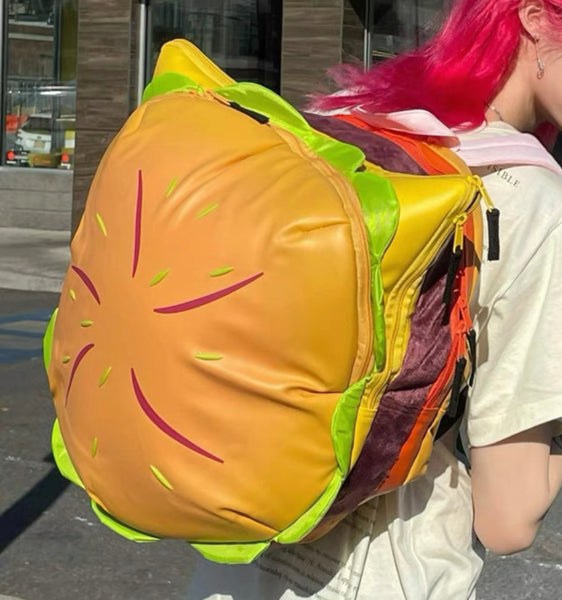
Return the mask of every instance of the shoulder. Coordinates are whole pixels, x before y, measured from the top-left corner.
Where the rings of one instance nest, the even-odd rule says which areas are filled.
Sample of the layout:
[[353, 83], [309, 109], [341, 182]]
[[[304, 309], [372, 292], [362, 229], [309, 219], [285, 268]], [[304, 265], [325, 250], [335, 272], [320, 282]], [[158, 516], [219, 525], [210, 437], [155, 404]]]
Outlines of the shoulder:
[[500, 280], [496, 280], [495, 284], [502, 287], [496, 290], [500, 293], [522, 271], [538, 252], [546, 253], [560, 244], [553, 244], [552, 240], [562, 240], [562, 176], [545, 168], [536, 166], [491, 166], [479, 171], [485, 186], [495, 206], [500, 211], [500, 234], [501, 258], [499, 262], [485, 265], [486, 270], [493, 274], [493, 279], [500, 275]]
[[[477, 321], [494, 313], [494, 306], [506, 306], [507, 298], [522, 306], [529, 302], [519, 297], [528, 294], [533, 286], [540, 290], [548, 283], [553, 284], [561, 280], [558, 270], [552, 271], [562, 250], [562, 177], [544, 168], [533, 166], [515, 166], [511, 167], [492, 167], [482, 178], [494, 205], [500, 212], [499, 224], [500, 260], [491, 262], [487, 260], [487, 244], [488, 236], [486, 218], [483, 223], [484, 227], [482, 261], [477, 291], [473, 300], [473, 308]], [[516, 307], [511, 304], [509, 310], [516, 311]], [[518, 295], [514, 290], [521, 290]]]
[[[501, 241], [506, 245], [506, 249], [515, 244], [521, 249], [515, 254], [521, 254], [521, 250], [526, 249], [532, 253], [552, 234], [556, 234], [562, 221], [562, 175], [556, 173], [543, 167], [527, 165], [507, 166], [490, 165], [481, 175], [484, 183], [495, 205], [500, 211], [501, 231]], [[507, 260], [513, 260], [512, 253], [508, 252], [506, 256]]]
[[467, 146], [474, 151], [469, 155], [479, 163], [472, 171], [480, 175], [495, 206], [500, 212], [500, 242], [502, 259], [497, 263], [484, 264], [483, 277], [489, 285], [484, 285], [488, 303], [502, 295], [533, 259], [537, 253], [543, 255], [542, 265], [546, 262], [546, 255], [559, 245], [562, 237], [562, 169], [539, 141], [533, 136], [519, 132], [508, 124], [495, 122], [472, 131], [459, 133], [460, 147]]
[[546, 202], [550, 199], [559, 197], [562, 187], [562, 168], [534, 135], [519, 132], [508, 124], [495, 122], [473, 130], [458, 133], [459, 146], [457, 151], [474, 171], [486, 179], [487, 185], [494, 185], [501, 191], [502, 187], [511, 194], [516, 190], [526, 194], [530, 193]]
[[544, 166], [529, 164], [505, 164], [491, 162], [493, 163], [475, 169], [482, 177], [486, 177], [489, 182], [500, 179], [516, 188], [524, 187], [526, 191], [540, 190], [541, 193], [560, 195], [562, 188], [562, 171], [557, 172]]
[[508, 214], [516, 213], [521, 217], [537, 218], [537, 225], [544, 223], [550, 227], [562, 220], [562, 175], [554, 172], [544, 167], [532, 165], [496, 165], [492, 164], [478, 169], [478, 173], [482, 178], [494, 202], [502, 210]]

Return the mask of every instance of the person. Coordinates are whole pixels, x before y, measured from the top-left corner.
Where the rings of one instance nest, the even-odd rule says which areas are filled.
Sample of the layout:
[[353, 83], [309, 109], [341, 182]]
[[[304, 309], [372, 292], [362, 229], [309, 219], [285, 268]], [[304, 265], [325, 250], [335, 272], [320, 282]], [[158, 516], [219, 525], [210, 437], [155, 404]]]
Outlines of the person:
[[[562, 171], [548, 164], [547, 150], [542, 150], [545, 164], [484, 165], [476, 168], [501, 215], [501, 261], [482, 261], [480, 280], [471, 305], [478, 338], [478, 370], [460, 429], [469, 465], [462, 464], [454, 453], [457, 431], [451, 431], [437, 442], [425, 475], [396, 491], [364, 504], [328, 535], [314, 543], [271, 549], [251, 565], [219, 566], [196, 557], [186, 596], [190, 600], [289, 600], [308, 598], [319, 600], [474, 600], [476, 585], [483, 563], [483, 546], [503, 555], [526, 549], [533, 542], [541, 522], [562, 486], [562, 452], [558, 446], [562, 413], [562, 341], [558, 320], [562, 310]], [[501, 137], [507, 147], [521, 139], [521, 133], [562, 127], [562, 0], [457, 0], [437, 34], [422, 47], [381, 63], [364, 73], [349, 67], [338, 70], [343, 92], [315, 99], [316, 110], [341, 112], [360, 105], [373, 112], [387, 113], [422, 108], [454, 131], [460, 141]]]

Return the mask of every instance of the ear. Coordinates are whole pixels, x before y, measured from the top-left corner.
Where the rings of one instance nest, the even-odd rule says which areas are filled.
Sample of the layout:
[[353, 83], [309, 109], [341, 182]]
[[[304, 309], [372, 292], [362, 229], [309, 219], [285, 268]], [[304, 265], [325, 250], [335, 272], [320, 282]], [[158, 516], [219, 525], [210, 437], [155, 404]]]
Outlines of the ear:
[[544, 32], [544, 26], [546, 17], [544, 4], [542, 0], [522, 0], [520, 4], [518, 12], [520, 21], [525, 32], [533, 41], [538, 41]]

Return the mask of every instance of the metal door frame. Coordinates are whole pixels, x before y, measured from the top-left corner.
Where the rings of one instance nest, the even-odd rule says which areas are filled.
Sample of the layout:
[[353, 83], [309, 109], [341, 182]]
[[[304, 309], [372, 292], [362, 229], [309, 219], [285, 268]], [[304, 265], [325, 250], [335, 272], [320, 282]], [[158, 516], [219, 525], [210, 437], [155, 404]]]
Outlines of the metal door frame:
[[147, 73], [148, 31], [148, 27], [150, 7], [150, 0], [138, 0], [138, 11], [137, 48], [137, 70], [136, 97], [137, 105], [141, 104], [143, 92], [147, 81]]
[[364, 56], [363, 61], [365, 70], [368, 70], [372, 64], [372, 34], [374, 10], [373, 11], [375, 0], [366, 0], [365, 13], [364, 45]]
[[8, 5], [5, 0], [0, 0], [0, 153], [0, 166], [5, 165], [6, 116], [7, 98], [7, 45]]

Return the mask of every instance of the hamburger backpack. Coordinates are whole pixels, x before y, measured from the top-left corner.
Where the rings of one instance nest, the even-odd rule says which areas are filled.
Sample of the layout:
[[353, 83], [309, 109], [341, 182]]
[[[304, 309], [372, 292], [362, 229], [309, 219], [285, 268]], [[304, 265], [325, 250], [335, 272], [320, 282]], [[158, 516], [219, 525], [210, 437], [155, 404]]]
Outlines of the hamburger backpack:
[[[44, 359], [57, 416], [52, 437], [54, 455], [62, 474], [85, 489], [100, 521], [130, 539], [144, 541], [171, 537], [185, 539], [208, 558], [223, 562], [249, 562], [271, 545], [311, 541], [327, 532], [361, 503], [401, 486], [424, 472], [440, 422], [454, 419], [462, 409], [462, 389], [473, 373], [475, 341], [468, 308], [482, 249], [481, 198], [487, 199], [481, 182], [453, 152], [420, 138], [374, 128], [356, 115], [323, 116], [299, 113], [276, 94], [254, 83], [235, 83], [187, 41], [176, 40], [165, 45], [144, 98], [107, 149], [91, 185], [83, 217], [75, 235], [58, 306], [44, 336]], [[498, 258], [497, 212], [488, 202], [488, 259]]]

